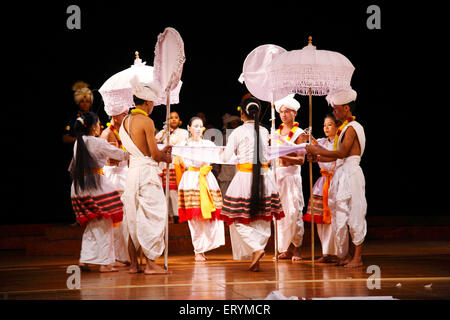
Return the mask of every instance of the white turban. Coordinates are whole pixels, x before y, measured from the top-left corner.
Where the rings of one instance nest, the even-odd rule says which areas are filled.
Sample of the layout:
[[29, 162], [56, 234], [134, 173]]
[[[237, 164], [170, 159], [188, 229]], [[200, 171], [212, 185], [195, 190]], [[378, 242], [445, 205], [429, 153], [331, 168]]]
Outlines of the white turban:
[[279, 100], [278, 99], [275, 103], [274, 102], [276, 111], [279, 113], [280, 111], [281, 106], [283, 106], [290, 109], [294, 111], [298, 111], [299, 107], [300, 109], [300, 104], [294, 97], [295, 94], [291, 94], [287, 96]]
[[357, 95], [356, 91], [350, 88], [351, 89], [343, 89], [330, 92], [326, 97], [326, 102], [327, 100], [328, 104], [334, 107], [336, 105], [344, 105], [356, 100]]
[[105, 113], [109, 116], [116, 116], [126, 112], [129, 108], [134, 107], [133, 96], [131, 88], [124, 88], [122, 89], [110, 90], [108, 91], [104, 90], [100, 91], [105, 105], [104, 106]]
[[132, 87], [132, 94], [139, 98], [146, 101], [152, 101], [154, 102], [161, 98], [162, 94], [162, 91], [159, 85], [156, 81], [152, 81], [148, 83], [146, 83], [140, 82], [137, 76], [134, 76], [130, 81], [130, 83]]
[[82, 81], [79, 81], [74, 84], [72, 88], [74, 92], [74, 99], [76, 104], [79, 104], [83, 98], [87, 98], [90, 102], [92, 105], [94, 97], [92, 91], [88, 88], [88, 84]]

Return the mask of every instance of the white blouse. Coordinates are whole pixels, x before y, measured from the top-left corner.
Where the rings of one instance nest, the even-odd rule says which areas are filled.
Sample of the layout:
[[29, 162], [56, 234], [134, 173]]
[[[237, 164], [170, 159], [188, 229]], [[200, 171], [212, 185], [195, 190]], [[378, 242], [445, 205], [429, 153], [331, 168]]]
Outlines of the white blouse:
[[[237, 157], [239, 164], [248, 163], [253, 163], [254, 159], [255, 145], [255, 138], [254, 121], [251, 120], [246, 122], [242, 125], [235, 129], [233, 131], [228, 138], [225, 150], [221, 152], [220, 157], [225, 162], [229, 161], [234, 153]], [[259, 126], [260, 142], [260, 162], [267, 162], [268, 157], [269, 137], [269, 133], [266, 128]]]
[[[128, 153], [112, 145], [104, 139], [93, 136], [88, 136], [84, 135], [83, 139], [89, 152], [95, 163], [95, 168], [101, 168], [105, 166], [107, 158], [111, 158], [115, 160], [119, 160], [121, 161], [128, 160]], [[74, 154], [73, 158], [76, 159], [77, 140], [74, 144]]]

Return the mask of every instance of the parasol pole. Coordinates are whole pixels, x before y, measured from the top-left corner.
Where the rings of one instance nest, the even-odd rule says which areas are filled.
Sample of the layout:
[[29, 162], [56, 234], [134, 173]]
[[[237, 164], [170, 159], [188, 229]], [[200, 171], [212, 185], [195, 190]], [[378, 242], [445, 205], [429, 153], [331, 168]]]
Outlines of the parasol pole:
[[[314, 268], [314, 213], [312, 209], [311, 211], [311, 253], [312, 265]], [[310, 87], [309, 89], [309, 144], [311, 144], [312, 130], [312, 91]], [[310, 199], [313, 199], [312, 198], [313, 192], [313, 185], [312, 166], [312, 162], [309, 162], [309, 171], [310, 195]], [[311, 38], [310, 36], [310, 40], [311, 42]], [[311, 201], [311, 205], [312, 204], [312, 200]]]
[[[277, 221], [275, 217], [273, 217], [274, 227], [274, 247], [275, 261], [278, 261], [278, 238]], [[273, 96], [272, 94], [271, 109], [271, 131], [273, 135], [275, 131], [275, 109], [273, 101]], [[276, 182], [276, 163], [277, 159], [276, 158], [272, 160], [272, 165], [274, 176]], [[274, 142], [271, 138], [271, 145], [272, 147]]]
[[[168, 271], [168, 236], [169, 230], [168, 226], [169, 222], [169, 205], [170, 197], [169, 199], [170, 194], [169, 185], [169, 165], [170, 164], [166, 163], [165, 191], [166, 199], [167, 214], [166, 217], [165, 236], [164, 243], [165, 241], [164, 264], [164, 268]], [[169, 145], [170, 141], [170, 125], [169, 121], [170, 117], [170, 89], [171, 85], [169, 85], [166, 89], [166, 127], [167, 133], [166, 144]]]

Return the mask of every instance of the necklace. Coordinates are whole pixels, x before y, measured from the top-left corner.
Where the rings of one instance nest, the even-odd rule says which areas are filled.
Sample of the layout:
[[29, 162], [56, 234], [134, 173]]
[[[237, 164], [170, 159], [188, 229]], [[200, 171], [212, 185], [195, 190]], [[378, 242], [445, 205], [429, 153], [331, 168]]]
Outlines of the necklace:
[[[293, 138], [292, 137], [299, 126], [299, 124], [298, 122], [294, 122], [294, 124], [288, 135], [288, 138], [287, 136], [286, 141], [289, 141]], [[282, 122], [278, 129], [278, 132], [281, 136], [281, 130], [284, 128], [285, 124], [283, 123]], [[278, 141], [279, 144], [282, 144], [281, 141]]]
[[347, 125], [349, 123], [354, 120], [355, 120], [355, 116], [354, 116], [347, 118], [343, 124], [339, 127], [337, 132], [335, 136], [334, 143], [334, 148], [335, 152], [337, 150], [337, 146], [339, 138], [340, 134], [341, 136], [342, 131]]

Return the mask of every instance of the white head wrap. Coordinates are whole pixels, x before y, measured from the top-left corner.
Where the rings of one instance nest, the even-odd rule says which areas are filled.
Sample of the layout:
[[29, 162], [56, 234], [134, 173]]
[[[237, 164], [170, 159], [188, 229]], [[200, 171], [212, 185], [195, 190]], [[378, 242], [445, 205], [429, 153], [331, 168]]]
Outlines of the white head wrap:
[[132, 87], [132, 94], [139, 98], [146, 101], [152, 101], [154, 102], [158, 100], [162, 95], [162, 91], [160, 87], [156, 81], [152, 81], [148, 83], [144, 83], [140, 82], [137, 76], [134, 76], [130, 81], [130, 83]]
[[356, 91], [350, 88], [351, 89], [344, 89], [338, 90], [331, 92], [326, 96], [326, 100], [328, 104], [334, 107], [336, 105], [344, 105], [356, 100], [357, 95]]
[[83, 98], [87, 98], [90, 102], [92, 105], [94, 97], [92, 91], [88, 88], [88, 84], [82, 81], [77, 81], [72, 87], [73, 92], [74, 90], [74, 99], [76, 103], [78, 105]]
[[126, 112], [129, 108], [134, 107], [133, 96], [131, 88], [124, 88], [120, 89], [105, 91], [100, 91], [105, 105], [104, 106], [105, 113], [109, 116], [116, 116]]
[[291, 94], [279, 100], [278, 99], [275, 103], [274, 102], [276, 111], [279, 113], [280, 111], [281, 106], [283, 106], [292, 110], [297, 111], [300, 107], [300, 103], [295, 99], [294, 98], [295, 94]]

